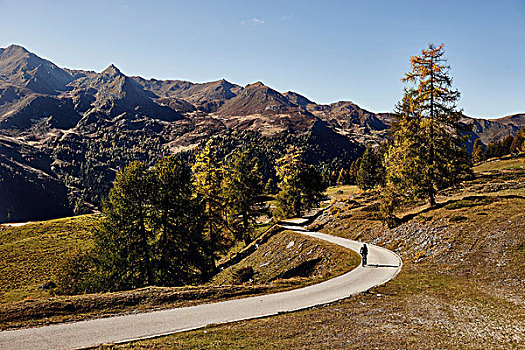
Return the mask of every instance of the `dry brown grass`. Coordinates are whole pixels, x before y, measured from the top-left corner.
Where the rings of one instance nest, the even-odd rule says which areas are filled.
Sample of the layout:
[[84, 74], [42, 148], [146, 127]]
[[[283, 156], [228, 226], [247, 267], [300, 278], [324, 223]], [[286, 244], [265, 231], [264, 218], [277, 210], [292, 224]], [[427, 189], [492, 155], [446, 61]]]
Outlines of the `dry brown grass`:
[[256, 251], [235, 265], [226, 269], [218, 274], [213, 278], [212, 283], [227, 284], [234, 283], [236, 272], [244, 268], [252, 268], [254, 272], [253, 283], [267, 283], [278, 279], [282, 276], [289, 276], [299, 267], [304, 266], [311, 262], [317, 262], [310, 273], [306, 272], [305, 284], [315, 283], [351, 270], [359, 264], [360, 260], [359, 256], [342, 247], [320, 240], [298, 234], [291, 231], [283, 231], [272, 236], [265, 244], [260, 246]]
[[[272, 236], [253, 253], [237, 264], [224, 270], [209, 283], [202, 286], [174, 287], [152, 287], [123, 292], [92, 294], [75, 296], [43, 297], [12, 303], [0, 304], [0, 329], [14, 328], [80, 320], [140, 311], [187, 306], [203, 303], [277, 292], [300, 287], [318, 282], [353, 269], [359, 262], [359, 257], [338, 246], [289, 231], [277, 232]], [[235, 280], [236, 271], [248, 266], [253, 266], [256, 273], [251, 282], [241, 283]], [[296, 269], [303, 263], [320, 258], [323, 257], [305, 275]], [[294, 245], [286, 250], [286, 246], [293, 241]]]
[[148, 349], [350, 349], [520, 349], [523, 344], [524, 327], [523, 318], [513, 304], [488, 296], [481, 290], [464, 281], [420, 273], [407, 269], [389, 284], [354, 297], [322, 307], [273, 317], [205, 328], [200, 330], [113, 347], [100, 347], [105, 348]]
[[[525, 349], [525, 206], [524, 190], [525, 174], [520, 168], [502, 169], [486, 166], [483, 171], [491, 172], [489, 177], [484, 175], [442, 194], [439, 201], [450, 203], [433, 210], [425, 210], [425, 206], [416, 206], [400, 215], [413, 214], [412, 219], [393, 230], [387, 230], [377, 219], [374, 212], [363, 210], [372, 200], [365, 196], [339, 201], [330, 215], [322, 216], [311, 226], [320, 230], [383, 245], [400, 253], [404, 260], [404, 269], [396, 278], [385, 285], [351, 298], [322, 307], [278, 316], [211, 327], [170, 336], [107, 348], [158, 349], [382, 349]], [[462, 199], [479, 195], [481, 199]]]
[[91, 229], [95, 224], [97, 219], [93, 216], [79, 216], [68, 218], [30, 223], [26, 225], [17, 227], [10, 227], [0, 226], [0, 303], [15, 302], [30, 298], [30, 299], [45, 298], [50, 296], [49, 292], [37, 288], [47, 281], [55, 279], [57, 269], [65, 257], [74, 249], [83, 250], [88, 249], [92, 243]]

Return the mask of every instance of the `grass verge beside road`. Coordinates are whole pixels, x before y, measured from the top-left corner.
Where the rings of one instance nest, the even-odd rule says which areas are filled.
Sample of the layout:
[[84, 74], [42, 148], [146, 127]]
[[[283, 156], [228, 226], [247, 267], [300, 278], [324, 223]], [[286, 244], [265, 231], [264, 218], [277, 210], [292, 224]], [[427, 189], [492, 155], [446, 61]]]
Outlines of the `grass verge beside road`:
[[[355, 267], [359, 262], [359, 257], [344, 248], [288, 231], [281, 231], [272, 236], [253, 253], [245, 258], [238, 264], [225, 269], [213, 280], [206, 285], [179, 287], [153, 287], [121, 292], [52, 297], [48, 292], [37, 290], [38, 282], [25, 285], [29, 292], [34, 288], [35, 297], [16, 302], [5, 302], [0, 304], [0, 329], [14, 328], [41, 325], [115, 315], [127, 313], [185, 306], [277, 292], [310, 285], [343, 273]], [[28, 231], [18, 231], [9, 233], [9, 242], [14, 244], [28, 237], [36, 238], [43, 233], [30, 226]], [[61, 232], [57, 227], [62, 224], [66, 228], [72, 229], [70, 220], [65, 219], [61, 221], [41, 224], [36, 224], [37, 229], [41, 226]], [[248, 280], [238, 280], [238, 271], [249, 266], [253, 267], [254, 273]], [[77, 224], [84, 220], [90, 220], [88, 217], [71, 220]], [[29, 259], [29, 255], [34, 249], [20, 255]], [[44, 245], [50, 243], [44, 240], [39, 247], [49, 249]], [[45, 266], [50, 266], [57, 261], [50, 259]], [[22, 245], [15, 248], [23, 251], [26, 247]], [[56, 239], [61, 239], [60, 235], [51, 235]]]

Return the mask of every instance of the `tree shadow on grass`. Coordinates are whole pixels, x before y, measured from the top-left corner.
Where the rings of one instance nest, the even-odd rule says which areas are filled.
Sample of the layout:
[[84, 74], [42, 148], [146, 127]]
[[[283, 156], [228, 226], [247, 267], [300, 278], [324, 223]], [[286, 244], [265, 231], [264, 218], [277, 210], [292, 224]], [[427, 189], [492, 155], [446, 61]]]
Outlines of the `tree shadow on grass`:
[[[481, 195], [477, 196], [467, 196], [459, 199], [449, 200], [444, 202], [438, 203], [432, 207], [428, 207], [419, 211], [415, 213], [408, 214], [396, 220], [397, 225], [405, 223], [422, 214], [438, 209], [448, 206], [457, 205], [451, 209], [458, 209], [464, 207], [469, 207], [487, 204], [489, 204], [483, 200], [496, 200], [497, 198], [510, 199], [525, 199], [525, 196], [517, 195], [506, 195], [494, 196]], [[463, 206], [459, 205], [460, 202], [472, 201], [474, 203]]]

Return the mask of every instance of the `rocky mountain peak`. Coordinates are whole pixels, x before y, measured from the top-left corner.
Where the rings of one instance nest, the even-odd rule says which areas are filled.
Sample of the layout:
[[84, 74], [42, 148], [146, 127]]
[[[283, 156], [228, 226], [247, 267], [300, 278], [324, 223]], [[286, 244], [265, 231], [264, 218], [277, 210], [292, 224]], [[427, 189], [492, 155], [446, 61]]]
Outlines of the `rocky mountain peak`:
[[104, 70], [103, 70], [101, 74], [106, 75], [113, 77], [121, 76], [125, 75], [113, 64], [111, 64]]
[[313, 102], [304, 96], [299, 94], [293, 91], [289, 91], [283, 94], [290, 102], [300, 106], [305, 107], [310, 104], [314, 104], [314, 102]]
[[224, 79], [220, 79], [222, 80], [213, 81], [208, 83], [204, 83], [204, 84], [208, 84], [211, 88], [211, 86], [215, 87], [215, 89], [220, 88], [220, 89], [229, 90], [234, 87], [237, 86]]
[[272, 114], [290, 112], [289, 108], [296, 108], [297, 106], [280, 93], [263, 84], [263, 83], [259, 81], [254, 83], [246, 85], [244, 89], [236, 96], [225, 102], [223, 106], [218, 111], [219, 114], [224, 115], [242, 115], [265, 114]]
[[24, 47], [17, 45], [11, 45], [0, 52], [0, 76], [2, 76], [11, 83], [18, 86], [27, 88], [35, 92], [49, 94], [57, 94], [57, 91], [62, 91], [66, 90], [66, 85], [73, 80], [71, 74], [53, 64], [53, 63], [38, 56], [28, 51]]
[[[35, 61], [34, 57], [31, 57], [32, 54], [27, 51], [26, 49], [21, 46], [17, 45], [11, 45], [1, 51], [0, 52], [0, 65], [5, 67], [8, 64], [14, 62], [20, 62], [24, 60], [28, 60]], [[38, 56], [32, 55], [36, 57]]]
[[4, 52], [2, 52], [6, 57], [10, 56], [14, 56], [24, 54], [29, 55], [29, 51], [28, 51], [23, 47], [19, 45], [13, 44], [4, 49], [1, 50]]
[[332, 103], [331, 106], [333, 106], [336, 108], [345, 109], [349, 110], [353, 109], [357, 107], [357, 105], [351, 101], [337, 101], [339, 102]]
[[263, 83], [264, 82], [258, 81], [256, 82], [255, 82], [251, 84], [247, 84], [246, 87], [247, 88], [269, 88]]

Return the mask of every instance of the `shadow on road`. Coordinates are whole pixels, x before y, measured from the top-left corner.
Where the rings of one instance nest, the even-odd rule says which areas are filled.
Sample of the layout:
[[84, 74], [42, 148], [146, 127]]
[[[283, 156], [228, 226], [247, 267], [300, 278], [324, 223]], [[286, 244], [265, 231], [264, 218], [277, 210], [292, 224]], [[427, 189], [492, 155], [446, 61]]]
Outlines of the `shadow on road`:
[[278, 224], [285, 229], [302, 232], [312, 232], [303, 227], [299, 226], [294, 226], [287, 224]]
[[384, 267], [397, 268], [400, 266], [396, 265], [392, 265], [380, 264], [368, 264], [364, 267], [376, 267], [374, 268]]

